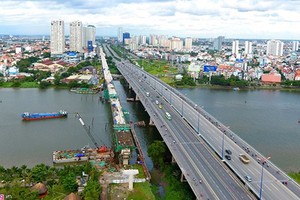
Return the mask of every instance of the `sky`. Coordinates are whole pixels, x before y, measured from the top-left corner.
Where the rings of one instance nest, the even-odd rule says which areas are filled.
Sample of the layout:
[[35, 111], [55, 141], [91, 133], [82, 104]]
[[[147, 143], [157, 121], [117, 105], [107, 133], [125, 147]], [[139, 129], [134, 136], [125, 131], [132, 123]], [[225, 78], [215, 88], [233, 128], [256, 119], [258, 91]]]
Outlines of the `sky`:
[[0, 0], [0, 34], [25, 35], [50, 35], [50, 21], [60, 19], [65, 21], [65, 34], [69, 35], [69, 22], [79, 20], [85, 25], [91, 24], [96, 26], [96, 36], [117, 36], [117, 31], [118, 27], [122, 27], [123, 31], [130, 32], [131, 35], [146, 35], [153, 34], [183, 37], [214, 38], [220, 36], [225, 36], [225, 38], [242, 39], [291, 39], [298, 40], [300, 32], [300, 0], [29, 0]]

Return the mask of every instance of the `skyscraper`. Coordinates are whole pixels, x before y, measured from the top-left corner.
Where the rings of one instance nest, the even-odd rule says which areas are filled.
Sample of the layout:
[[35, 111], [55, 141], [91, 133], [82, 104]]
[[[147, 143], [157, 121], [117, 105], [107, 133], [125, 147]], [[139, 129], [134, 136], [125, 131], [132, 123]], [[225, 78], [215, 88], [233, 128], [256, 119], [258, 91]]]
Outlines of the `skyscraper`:
[[65, 43], [64, 26], [64, 21], [62, 20], [58, 20], [54, 21], [51, 21], [51, 29], [50, 38], [51, 42], [50, 43], [50, 49], [51, 55], [63, 54], [65, 50]]
[[214, 40], [213, 45], [213, 49], [219, 51], [223, 50], [222, 49], [222, 45], [224, 41], [225, 37], [224, 36], [220, 36]]
[[145, 35], [141, 35], [140, 38], [140, 42], [139, 43], [143, 45], [147, 44], [146, 43], [146, 36]]
[[190, 51], [192, 48], [192, 38], [191, 37], [187, 37], [186, 39], [185, 37], [185, 49]]
[[299, 47], [299, 42], [297, 41], [293, 41], [292, 46], [292, 51], [298, 51]]
[[232, 42], [232, 54], [236, 56], [238, 55], [239, 49], [239, 42], [240, 41], [236, 40]]
[[93, 25], [88, 25], [85, 30], [86, 30], [85, 35], [85, 42], [87, 46], [89, 52], [93, 51], [93, 46], [96, 45], [95, 40], [96, 31], [96, 27]]
[[267, 55], [280, 56], [284, 55], [283, 54], [283, 47], [284, 43], [278, 40], [271, 40], [267, 42]]
[[246, 41], [245, 42], [245, 54], [252, 54], [252, 42]]
[[123, 42], [123, 29], [124, 28], [120, 27], [118, 29], [118, 42], [121, 43]]
[[126, 32], [124, 33], [123, 34], [123, 39], [122, 37], [123, 41], [122, 40], [124, 46], [125, 42], [125, 39], [130, 39], [130, 33]]
[[70, 51], [82, 52], [83, 48], [82, 41], [82, 22], [78, 21], [75, 21], [70, 23]]

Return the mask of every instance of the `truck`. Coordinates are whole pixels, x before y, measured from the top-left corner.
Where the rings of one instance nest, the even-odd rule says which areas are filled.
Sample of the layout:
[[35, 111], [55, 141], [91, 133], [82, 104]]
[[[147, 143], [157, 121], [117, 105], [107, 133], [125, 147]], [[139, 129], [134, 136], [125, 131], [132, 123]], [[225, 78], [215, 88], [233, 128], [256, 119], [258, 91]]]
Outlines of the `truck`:
[[250, 160], [245, 154], [241, 154], [240, 153], [239, 158], [244, 164], [248, 164], [250, 161]]

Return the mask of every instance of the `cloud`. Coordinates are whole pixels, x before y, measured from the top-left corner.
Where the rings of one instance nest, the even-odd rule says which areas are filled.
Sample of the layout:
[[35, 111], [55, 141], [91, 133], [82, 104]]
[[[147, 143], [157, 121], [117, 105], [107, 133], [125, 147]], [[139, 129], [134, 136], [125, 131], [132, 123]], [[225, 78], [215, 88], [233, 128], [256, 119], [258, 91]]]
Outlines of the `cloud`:
[[113, 35], [117, 35], [117, 27], [122, 26], [124, 30], [131, 31], [133, 35], [154, 33], [183, 36], [206, 37], [216, 37], [219, 35], [236, 38], [250, 37], [255, 38], [278, 38], [283, 35], [286, 38], [297, 36], [300, 30], [297, 20], [300, 18], [300, 2], [292, 0], [226, 0], [113, 0], [46, 0], [9, 0], [1, 0], [0, 25], [0, 33], [11, 34], [31, 34], [35, 32], [38, 34], [49, 34], [51, 20], [62, 19], [65, 21], [65, 27], [68, 27], [68, 23], [75, 20], [79, 20], [85, 24], [92, 24], [96, 26], [98, 35], [106, 34]]

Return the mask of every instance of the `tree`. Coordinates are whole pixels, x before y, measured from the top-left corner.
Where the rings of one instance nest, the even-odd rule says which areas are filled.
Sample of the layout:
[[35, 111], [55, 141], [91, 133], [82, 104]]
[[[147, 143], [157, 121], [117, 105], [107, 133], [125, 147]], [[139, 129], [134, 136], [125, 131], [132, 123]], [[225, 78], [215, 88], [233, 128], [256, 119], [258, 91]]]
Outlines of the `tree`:
[[87, 186], [85, 188], [83, 193], [84, 197], [85, 200], [90, 200], [99, 199], [99, 195], [101, 192], [101, 188], [100, 184], [98, 180], [90, 180], [89, 182], [88, 180]]
[[76, 177], [75, 177], [74, 173], [71, 173], [63, 177], [62, 178], [62, 185], [65, 191], [68, 193], [76, 192], [78, 188], [78, 185], [76, 181]]
[[36, 166], [32, 168], [32, 178], [34, 181], [35, 182], [41, 182], [46, 181], [46, 180], [48, 173], [49, 166], [47, 166], [44, 164], [39, 164], [41, 165], [36, 165]]
[[157, 140], [150, 145], [147, 152], [148, 152], [148, 156], [151, 157], [152, 160], [155, 166], [156, 165], [158, 167], [163, 167], [164, 163], [164, 153], [166, 152], [166, 148], [165, 144], [161, 141], [157, 141]]

